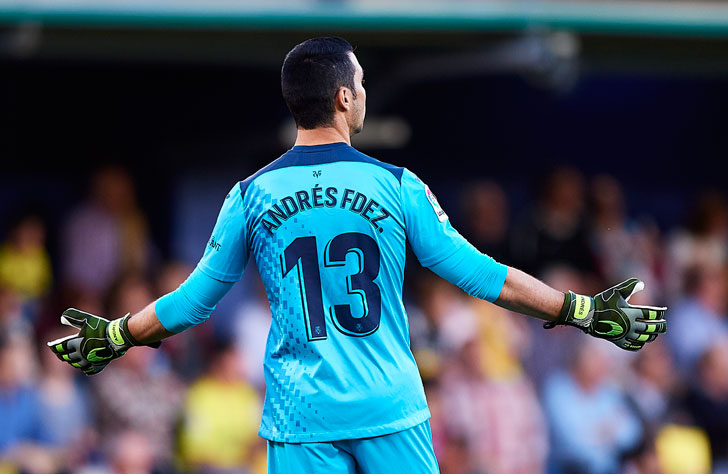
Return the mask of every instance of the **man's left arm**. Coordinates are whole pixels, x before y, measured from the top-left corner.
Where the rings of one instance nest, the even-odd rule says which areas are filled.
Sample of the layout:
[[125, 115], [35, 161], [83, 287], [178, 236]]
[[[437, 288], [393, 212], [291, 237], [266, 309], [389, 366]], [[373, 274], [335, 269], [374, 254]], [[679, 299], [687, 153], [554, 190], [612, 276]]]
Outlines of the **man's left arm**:
[[406, 169], [402, 180], [408, 238], [420, 262], [438, 275], [459, 287], [472, 296], [494, 303], [509, 310], [545, 320], [547, 329], [556, 325], [572, 325], [593, 336], [609, 340], [625, 350], [637, 350], [666, 331], [665, 307], [635, 306], [628, 303], [632, 295], [644, 288], [644, 284], [636, 278], [629, 279], [592, 297], [571, 292], [564, 293], [553, 288], [522, 271], [502, 264], [479, 251], [455, 230], [434, 196], [425, 185]]
[[637, 350], [666, 331], [665, 307], [632, 306], [627, 302], [633, 294], [643, 288], [644, 284], [636, 278], [629, 279], [592, 297], [571, 292], [563, 293], [519, 270], [504, 265], [480, 252], [453, 228], [448, 217], [429, 188], [406, 168], [402, 174], [401, 189], [407, 236], [421, 264], [471, 295], [519, 313], [546, 320], [546, 328], [558, 325], [572, 325], [593, 336], [609, 340], [625, 350]]
[[495, 304], [512, 311], [552, 322], [556, 321], [561, 311], [565, 297], [564, 293], [555, 289], [526, 273], [513, 267], [508, 267], [505, 281]]
[[546, 320], [544, 327], [551, 328], [557, 325], [566, 325], [575, 326], [591, 336], [608, 340], [625, 350], [635, 351], [641, 349], [645, 343], [653, 341], [660, 334], [666, 331], [667, 323], [664, 317], [667, 307], [643, 306], [630, 305], [629, 299], [637, 292], [644, 288], [644, 283], [636, 278], [631, 278], [592, 297], [571, 292], [563, 293], [554, 289], [535, 278], [510, 266], [504, 284], [495, 304], [513, 311]]

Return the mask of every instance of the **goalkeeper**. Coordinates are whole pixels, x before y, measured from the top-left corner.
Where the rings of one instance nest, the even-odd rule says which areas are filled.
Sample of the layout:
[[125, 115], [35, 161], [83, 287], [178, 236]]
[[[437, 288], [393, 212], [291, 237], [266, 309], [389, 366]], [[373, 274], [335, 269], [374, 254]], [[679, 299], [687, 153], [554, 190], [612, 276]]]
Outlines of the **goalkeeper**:
[[630, 296], [644, 287], [638, 279], [630, 279], [592, 297], [556, 290], [517, 269], [506, 266], [479, 252], [452, 227], [448, 217], [429, 188], [412, 171], [375, 160], [351, 147], [350, 136], [362, 130], [366, 107], [363, 71], [350, 44], [341, 38], [316, 38], [297, 45], [285, 58], [281, 75], [283, 95], [299, 129], [295, 146], [269, 165], [234, 186], [227, 195], [203, 257], [188, 279], [175, 291], [157, 300], [139, 313], [111, 321], [73, 308], [63, 312], [61, 322], [79, 329], [79, 333], [48, 343], [57, 356], [91, 376], [135, 345], [150, 345], [207, 319], [217, 303], [241, 277], [250, 255], [254, 258], [267, 292], [273, 317], [267, 341], [264, 368], [267, 389], [259, 435], [268, 440], [268, 468], [270, 473], [287, 472], [375, 473], [390, 472], [425, 473], [439, 472], [433, 450], [424, 390], [409, 344], [408, 323], [401, 297], [407, 241], [422, 265], [474, 296], [526, 315], [544, 319], [547, 326], [569, 325], [634, 352], [666, 331], [665, 308], [629, 305]]

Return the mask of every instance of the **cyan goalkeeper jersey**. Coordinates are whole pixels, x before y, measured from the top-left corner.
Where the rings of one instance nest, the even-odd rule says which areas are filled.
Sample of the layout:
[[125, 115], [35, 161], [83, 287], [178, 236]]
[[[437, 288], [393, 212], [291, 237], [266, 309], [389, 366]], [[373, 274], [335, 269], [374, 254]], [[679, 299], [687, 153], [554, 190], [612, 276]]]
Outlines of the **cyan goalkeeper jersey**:
[[[267, 385], [260, 435], [266, 439], [283, 442], [317, 442], [378, 436], [410, 428], [429, 418], [423, 387], [409, 344], [408, 322], [402, 298], [407, 240], [423, 266], [430, 267], [446, 260], [468, 243], [454, 229], [429, 188], [410, 171], [374, 160], [342, 142], [315, 146], [296, 146], [272, 163], [233, 187], [225, 200], [210, 241], [198, 268], [210, 277], [227, 282], [240, 280], [249, 256], [254, 258], [266, 289], [272, 313], [272, 322], [267, 341], [264, 370]], [[506, 268], [490, 259], [491, 268], [484, 283], [486, 300], [496, 300], [505, 279]]]

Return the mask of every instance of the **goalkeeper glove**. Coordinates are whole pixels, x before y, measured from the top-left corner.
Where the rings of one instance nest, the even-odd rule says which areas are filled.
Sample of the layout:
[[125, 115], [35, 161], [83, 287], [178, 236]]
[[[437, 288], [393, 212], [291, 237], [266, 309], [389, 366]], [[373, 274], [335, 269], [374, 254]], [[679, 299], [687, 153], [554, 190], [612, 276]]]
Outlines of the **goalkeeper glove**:
[[[61, 315], [61, 324], [74, 327], [80, 330], [77, 334], [61, 338], [47, 343], [49, 347], [56, 355], [60, 359], [81, 370], [87, 375], [93, 375], [100, 372], [110, 361], [120, 357], [132, 346], [139, 345], [133, 338], [128, 329], [129, 313], [122, 318], [111, 321], [77, 309], [69, 308]], [[156, 343], [149, 346], [159, 347], [160, 343]]]
[[557, 325], [569, 325], [577, 327], [586, 333], [598, 338], [607, 339], [623, 349], [633, 351], [641, 349], [645, 343], [655, 340], [658, 334], [666, 332], [667, 323], [664, 317], [667, 307], [633, 306], [628, 303], [631, 296], [644, 288], [644, 283], [636, 278], [631, 278], [592, 297], [576, 294], [570, 291], [565, 296], [565, 301], [557, 320], [545, 324], [544, 328], [551, 328]]

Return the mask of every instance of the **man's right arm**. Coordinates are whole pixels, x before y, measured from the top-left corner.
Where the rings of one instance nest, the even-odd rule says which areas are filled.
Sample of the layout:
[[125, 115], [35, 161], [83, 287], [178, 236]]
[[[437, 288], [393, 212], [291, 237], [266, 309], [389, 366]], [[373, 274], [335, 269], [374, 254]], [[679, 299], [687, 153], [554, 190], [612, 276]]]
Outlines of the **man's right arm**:
[[216, 305], [241, 277], [248, 258], [247, 228], [242, 203], [242, 188], [236, 184], [225, 198], [210, 240], [197, 267], [179, 288], [154, 302], [133, 316], [128, 315], [112, 321], [71, 307], [61, 315], [61, 323], [78, 329], [79, 333], [48, 342], [49, 348], [62, 360], [90, 375], [100, 372], [112, 360], [121, 356], [133, 345], [151, 345], [157, 347], [160, 340], [203, 322], [209, 317]]
[[219, 301], [227, 294], [235, 284], [231, 282], [225, 282], [214, 279], [197, 267], [183, 283], [174, 291], [162, 297], [131, 317], [128, 323], [129, 331], [134, 339], [142, 344], [152, 343], [186, 330], [207, 320]]
[[131, 317], [128, 323], [129, 331], [138, 342], [142, 344], [147, 344], [159, 341], [165, 338], [172, 336], [176, 334], [167, 330], [160, 321], [156, 313], [155, 308], [156, 302], [152, 302], [142, 310]]

